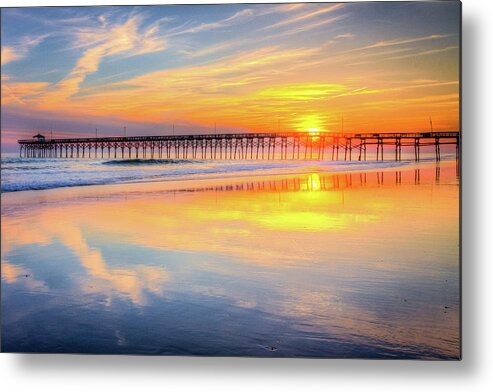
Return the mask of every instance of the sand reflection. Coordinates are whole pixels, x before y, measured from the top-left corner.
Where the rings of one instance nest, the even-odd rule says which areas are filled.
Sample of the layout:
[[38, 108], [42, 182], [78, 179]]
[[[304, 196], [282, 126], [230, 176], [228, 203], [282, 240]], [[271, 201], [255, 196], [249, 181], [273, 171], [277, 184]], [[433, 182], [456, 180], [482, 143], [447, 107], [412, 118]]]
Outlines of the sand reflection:
[[[46, 203], [14, 213], [2, 212], [2, 279], [8, 283], [28, 284], [25, 275], [32, 276], [29, 290], [47, 290], [47, 284], [16, 257], [16, 251], [25, 246], [58, 244], [71, 251], [85, 272], [71, 290], [82, 295], [103, 294], [110, 298], [116, 294], [138, 305], [149, 305], [148, 297], [165, 298], [167, 290], [230, 299], [235, 306], [260, 310], [301, 322], [296, 328], [302, 333], [327, 334], [368, 344], [369, 339], [376, 345], [399, 347], [421, 346], [444, 355], [458, 355], [458, 193], [454, 167], [444, 166], [437, 181], [435, 170], [395, 172], [340, 174], [315, 173], [278, 179], [254, 179], [231, 181], [208, 186], [190, 183], [187, 187], [161, 190], [142, 184], [138, 193], [126, 192], [126, 185], [113, 187], [113, 194], [91, 199], [74, 196], [61, 203]], [[197, 271], [210, 276], [228, 276], [227, 280], [220, 285], [209, 279], [196, 278]], [[425, 287], [432, 300], [415, 292], [425, 280], [435, 282], [437, 286]], [[177, 266], [170, 261], [175, 253], [181, 254], [189, 265]], [[125, 259], [126, 249], [136, 249], [137, 258]], [[272, 293], [268, 298], [260, 293]]]

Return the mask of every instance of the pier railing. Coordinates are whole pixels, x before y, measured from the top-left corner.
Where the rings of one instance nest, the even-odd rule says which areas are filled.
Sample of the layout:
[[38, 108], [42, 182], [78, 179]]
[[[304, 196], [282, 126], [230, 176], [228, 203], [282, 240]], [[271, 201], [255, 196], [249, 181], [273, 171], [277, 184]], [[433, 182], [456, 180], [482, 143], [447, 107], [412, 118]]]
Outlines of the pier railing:
[[297, 132], [286, 132], [284, 133], [244, 133], [144, 136], [118, 137], [38, 139], [29, 139], [19, 140], [21, 157], [38, 158], [99, 158], [203, 159], [217, 159], [270, 160], [274, 159], [311, 160], [366, 160], [368, 147], [375, 146], [377, 160], [384, 160], [384, 146], [391, 146], [393, 160], [401, 160], [403, 147], [412, 147], [415, 161], [419, 161], [421, 148], [425, 146], [434, 146], [435, 158], [438, 162], [441, 158], [441, 145], [455, 145], [456, 158], [459, 159], [461, 132], [374, 133], [340, 133], [318, 132], [303, 133]]

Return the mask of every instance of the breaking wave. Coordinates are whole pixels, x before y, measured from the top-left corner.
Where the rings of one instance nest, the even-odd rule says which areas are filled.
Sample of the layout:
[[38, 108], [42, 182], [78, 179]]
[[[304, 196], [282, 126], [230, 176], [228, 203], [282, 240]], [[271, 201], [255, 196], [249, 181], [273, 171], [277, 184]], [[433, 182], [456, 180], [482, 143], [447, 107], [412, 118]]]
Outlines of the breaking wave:
[[185, 160], [175, 159], [122, 159], [118, 160], [111, 160], [100, 162], [104, 165], [115, 166], [140, 166], [161, 165], [172, 165], [183, 164], [196, 163], [200, 163], [200, 161]]

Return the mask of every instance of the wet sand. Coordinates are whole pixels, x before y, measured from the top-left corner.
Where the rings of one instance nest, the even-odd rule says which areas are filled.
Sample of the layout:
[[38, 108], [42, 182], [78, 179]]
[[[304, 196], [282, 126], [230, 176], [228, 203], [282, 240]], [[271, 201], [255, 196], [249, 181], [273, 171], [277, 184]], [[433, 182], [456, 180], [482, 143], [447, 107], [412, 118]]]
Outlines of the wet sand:
[[457, 359], [459, 355], [459, 192], [455, 163], [442, 162], [438, 171], [433, 163], [398, 170], [340, 173], [313, 172], [305, 174], [94, 186], [2, 194], [2, 350], [7, 351], [201, 355]]

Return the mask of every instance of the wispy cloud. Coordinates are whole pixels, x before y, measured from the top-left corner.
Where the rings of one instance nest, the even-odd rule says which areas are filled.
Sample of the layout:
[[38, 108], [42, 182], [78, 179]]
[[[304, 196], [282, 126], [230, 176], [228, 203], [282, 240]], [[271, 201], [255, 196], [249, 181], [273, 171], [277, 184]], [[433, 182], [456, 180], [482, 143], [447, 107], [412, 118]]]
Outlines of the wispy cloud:
[[39, 25], [40, 24], [50, 28], [59, 28], [62, 24], [64, 28], [67, 27], [71, 27], [78, 24], [83, 25], [91, 24], [94, 18], [88, 15], [84, 16], [68, 17], [59, 17], [55, 18], [43, 16], [39, 13], [35, 12], [34, 13], [27, 11], [26, 13], [24, 8], [9, 8], [8, 13], [10, 18], [14, 17], [30, 21], [27, 23]]
[[279, 22], [269, 25], [261, 29], [262, 31], [269, 30], [277, 29], [283, 27], [302, 22], [306, 22], [306, 21], [321, 15], [327, 14], [343, 8], [346, 5], [341, 3], [342, 4], [337, 4], [330, 6], [321, 8], [315, 11], [311, 11], [302, 13], [289, 18], [284, 19]]
[[18, 60], [22, 58], [23, 56], [13, 48], [11, 47], [2, 47], [1, 52], [1, 65], [4, 65], [10, 62]]
[[391, 60], [403, 59], [408, 58], [412, 58], [421, 56], [425, 56], [433, 54], [441, 53], [459, 49], [458, 48], [458, 46], [448, 46], [448, 47], [437, 49], [432, 49], [424, 51], [409, 54], [398, 56], [389, 57], [388, 59]]
[[108, 55], [113, 55], [114, 50], [120, 53], [128, 52], [132, 51], [132, 53], [125, 53], [131, 55], [142, 54], [164, 50], [167, 46], [167, 40], [159, 33], [160, 20], [144, 28], [142, 26], [144, 21], [142, 15], [135, 15], [130, 17], [121, 23], [109, 23], [107, 19], [103, 14], [98, 19], [102, 25], [98, 26], [93, 26], [76, 29], [70, 33], [74, 36], [74, 40], [71, 45], [72, 49], [77, 49], [91, 47], [98, 45], [106, 45], [109, 50]]
[[[374, 64], [382, 61], [401, 60], [399, 59], [413, 58], [452, 51], [458, 49], [458, 46], [449, 46], [444, 48], [433, 49], [422, 51], [416, 51], [415, 48], [403, 48], [390, 50], [386, 51], [382, 51], [371, 53], [365, 53], [353, 58], [356, 60], [348, 65], [353, 66], [357, 66], [367, 64]], [[392, 56], [388, 56], [399, 53], [407, 53], [402, 55]], [[358, 61], [358, 59], [363, 59], [365, 60]], [[343, 61], [346, 57], [343, 56]]]
[[386, 47], [391, 46], [401, 45], [419, 42], [432, 40], [436, 40], [446, 38], [450, 35], [434, 34], [436, 35], [431, 35], [419, 37], [409, 38], [401, 38], [377, 42], [377, 43], [366, 46], [358, 49], [361, 50]]
[[45, 82], [6, 82], [2, 76], [2, 104], [7, 105], [14, 103], [25, 105], [28, 103], [33, 103], [34, 105], [37, 101], [37, 98], [44, 93], [49, 84]]
[[[451, 35], [440, 35], [436, 34], [432, 35], [410, 38], [400, 38], [377, 42], [372, 44], [341, 51], [327, 61], [334, 62], [344, 62], [350, 66], [357, 66], [376, 63], [384, 59], [389, 60], [394, 60], [404, 58], [410, 58], [416, 56], [423, 56], [428, 54], [437, 53], [450, 50], [455, 47], [452, 46], [445, 49], [432, 49], [424, 51], [416, 51], [416, 49], [412, 44], [429, 41], [444, 39]], [[404, 55], [394, 56], [387, 56], [394, 54], [403, 52], [411, 52]], [[328, 44], [333, 44], [335, 40], [328, 40]], [[405, 46], [401, 48], [394, 48], [397, 46]]]
[[238, 11], [232, 15], [214, 22], [204, 23], [197, 25], [193, 25], [190, 21], [177, 28], [168, 31], [167, 37], [170, 37], [180, 35], [212, 31], [236, 26], [259, 17], [275, 14], [282, 15], [304, 8], [305, 4], [297, 3], [292, 4], [286, 4], [249, 8]]
[[227, 50], [238, 47], [248, 42], [251, 42], [251, 40], [239, 39], [241, 40], [233, 40], [218, 44], [209, 46], [198, 50], [182, 50], [182, 52], [189, 57], [200, 57], [209, 55]]
[[[319, 94], [327, 94], [332, 86], [324, 85], [317, 90], [314, 84], [305, 84], [296, 88], [296, 94], [289, 94], [286, 87], [278, 89], [264, 89], [267, 86], [285, 82], [286, 76], [294, 75], [296, 67], [304, 67], [314, 55], [318, 55], [319, 49], [304, 49], [288, 50], [277, 47], [266, 47], [253, 51], [222, 58], [207, 64], [153, 72], [124, 81], [102, 85], [97, 88], [84, 89], [75, 97], [65, 99], [63, 108], [47, 94], [38, 98], [36, 106], [46, 110], [64, 110], [79, 116], [90, 113], [96, 107], [100, 115], [129, 118], [147, 121], [161, 121], [172, 118], [179, 122], [178, 114], [185, 117], [190, 121], [202, 122], [212, 116], [219, 116], [231, 126], [239, 126], [239, 121], [249, 120], [252, 124], [259, 124], [261, 120], [258, 116], [267, 115], [271, 105], [275, 104], [287, 110], [294, 110], [291, 106], [286, 109], [286, 100], [289, 96], [296, 101], [313, 99]], [[70, 86], [63, 86], [63, 92], [70, 91]], [[93, 64], [85, 57], [84, 64]], [[57, 91], [56, 97], [60, 98], [61, 91]]]
[[318, 22], [313, 22], [309, 24], [304, 24], [300, 26], [294, 27], [290, 30], [279, 33], [278, 36], [284, 36], [308, 31], [317, 29], [320, 27], [335, 23], [346, 18], [348, 16], [346, 15], [340, 15], [335, 17], [324, 19]]
[[354, 34], [350, 33], [346, 33], [344, 34], [340, 34], [334, 37], [335, 40], [342, 39], [352, 39], [356, 36]]
[[15, 46], [2, 46], [1, 55], [1, 65], [4, 65], [10, 62], [16, 61], [25, 58], [28, 54], [31, 49], [38, 45], [43, 41], [51, 35], [45, 33], [44, 35], [33, 37], [35, 36], [26, 36], [21, 39]]
[[203, 23], [197, 26], [188, 28], [181, 31], [178, 31], [170, 35], [176, 35], [194, 33], [198, 33], [206, 31], [214, 30], [234, 25], [245, 21], [252, 18], [255, 14], [252, 9], [245, 9], [235, 13], [231, 16], [222, 20], [215, 22], [207, 23]]
[[283, 30], [282, 32], [271, 34], [263, 34], [260, 36], [256, 36], [252, 38], [246, 38], [236, 39], [196, 50], [182, 50], [182, 52], [189, 57], [200, 57], [224, 51], [243, 47], [250, 44], [259, 43], [279, 38], [285, 38], [290, 35], [305, 33], [306, 32], [317, 29], [323, 26], [329, 25], [344, 19], [348, 15], [340, 15], [331, 18], [325, 19], [315, 23], [305, 24], [298, 26], [291, 26], [291, 30]]
[[85, 47], [90, 46], [84, 52], [68, 75], [51, 90], [46, 94], [45, 99], [49, 102], [60, 102], [77, 93], [81, 84], [85, 79], [87, 75], [96, 72], [102, 59], [111, 56], [122, 55], [129, 57], [149, 53], [161, 51], [166, 49], [166, 41], [158, 35], [158, 26], [154, 25], [142, 31], [139, 30], [139, 24], [142, 19], [138, 16], [132, 16], [125, 23], [109, 26], [105, 18], [99, 18], [104, 28], [94, 31], [91, 29], [85, 29], [78, 32], [76, 43], [76, 47]]

